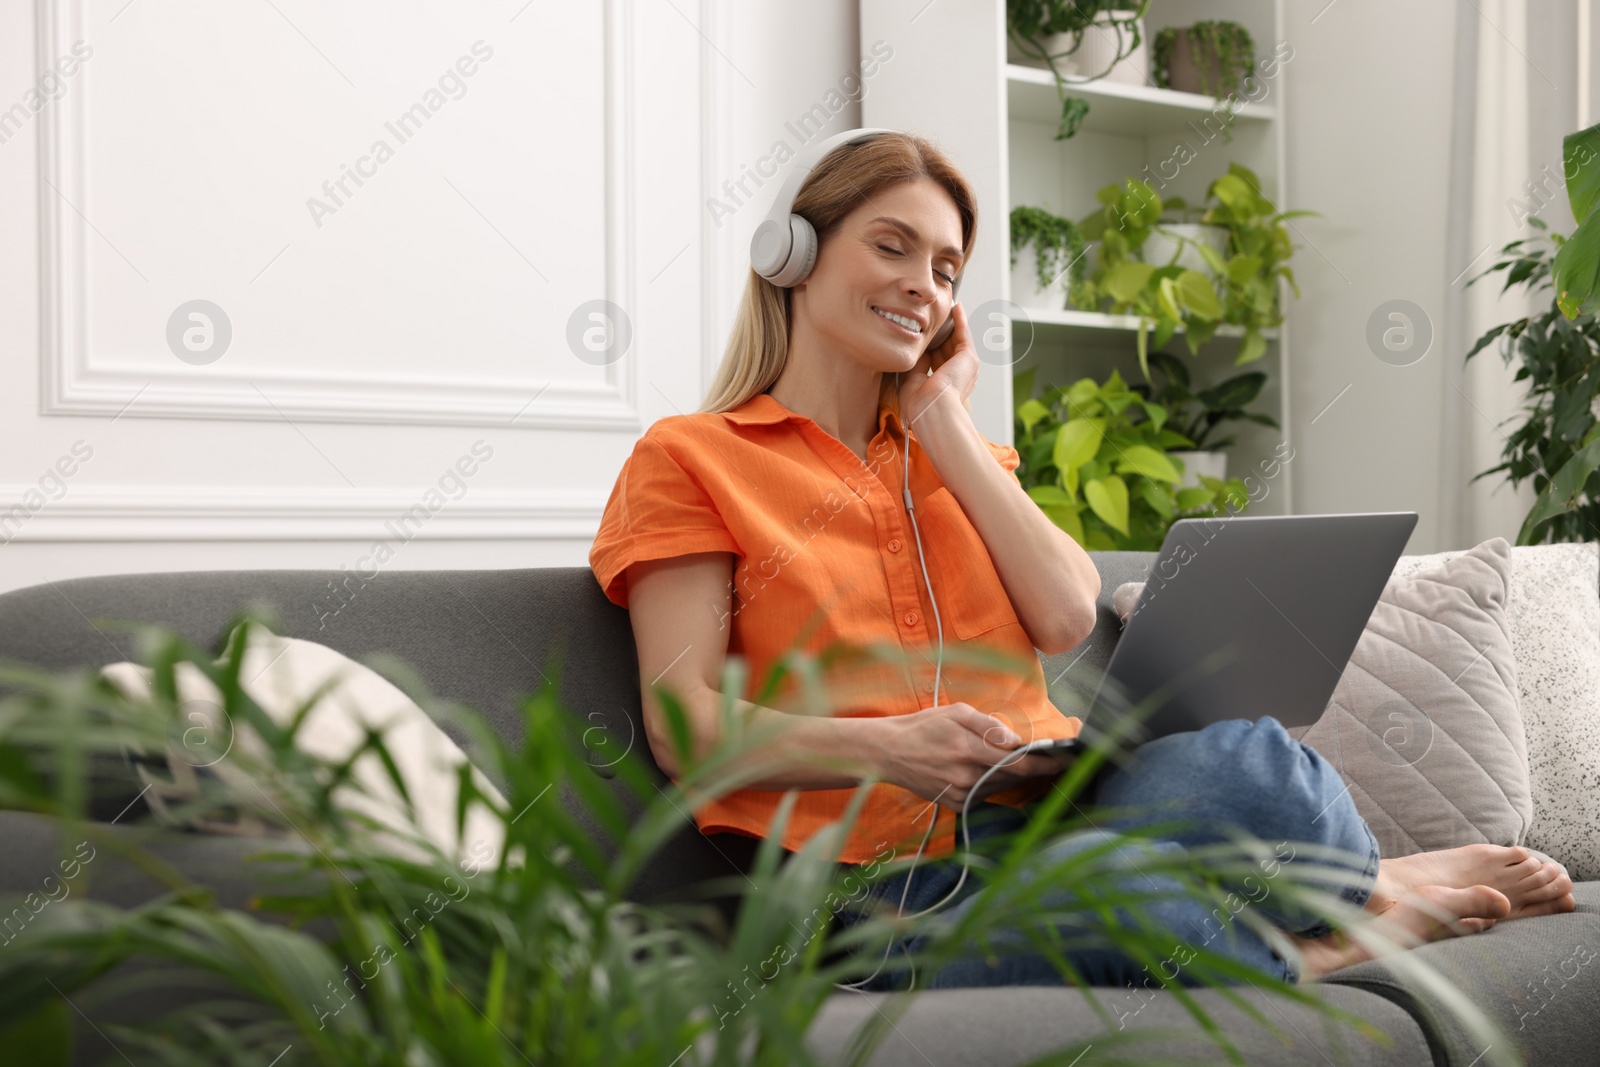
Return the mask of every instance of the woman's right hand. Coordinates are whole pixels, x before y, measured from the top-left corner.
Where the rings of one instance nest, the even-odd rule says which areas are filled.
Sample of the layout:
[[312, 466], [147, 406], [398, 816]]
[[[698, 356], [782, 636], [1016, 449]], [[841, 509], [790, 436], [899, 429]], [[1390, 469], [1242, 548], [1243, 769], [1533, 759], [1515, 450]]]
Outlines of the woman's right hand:
[[979, 779], [999, 762], [1008, 761], [1005, 767], [991, 774], [974, 800], [1017, 786], [1028, 778], [1061, 773], [1063, 764], [1052, 755], [1033, 753], [1017, 757], [1012, 751], [1029, 739], [1020, 738], [1000, 719], [961, 701], [881, 720], [887, 729], [881, 761], [887, 780], [959, 813]]

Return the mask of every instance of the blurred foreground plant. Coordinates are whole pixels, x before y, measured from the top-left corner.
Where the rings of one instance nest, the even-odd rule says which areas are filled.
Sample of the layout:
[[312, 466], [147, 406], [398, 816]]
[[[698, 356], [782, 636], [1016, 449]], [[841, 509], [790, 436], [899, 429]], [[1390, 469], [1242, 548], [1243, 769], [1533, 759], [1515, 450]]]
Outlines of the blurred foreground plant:
[[[154, 675], [154, 701], [130, 701], [93, 670], [48, 674], [15, 664], [0, 672], [0, 805], [55, 816], [67, 841], [82, 838], [157, 877], [169, 890], [140, 907], [121, 909], [78, 894], [40, 910], [0, 954], [0, 1045], [14, 1061], [42, 1067], [69, 1062], [73, 1009], [88, 1014], [118, 990], [206, 986], [216, 997], [186, 1000], [165, 1017], [100, 1029], [117, 1048], [104, 1062], [255, 1065], [286, 1063], [429, 1065], [814, 1063], [804, 1038], [840, 982], [866, 973], [848, 953], [876, 962], [892, 931], [930, 935], [915, 964], [931, 968], [1008, 930], [1051, 952], [1075, 943], [1116, 947], [1151, 966], [1152, 988], [1169, 987], [1218, 1046], [1243, 1059], [1185, 984], [1212, 985], [1269, 1031], [1289, 1037], [1237, 984], [1306, 1004], [1382, 1043], [1381, 1032], [1315, 996], [1195, 945], [1178, 977], [1159, 973], [1175, 939], [1145, 919], [1143, 905], [1161, 894], [1131, 880], [1115, 849], [1090, 850], [1027, 881], [1016, 875], [1046, 835], [1089, 827], [1072, 801], [1104, 758], [1099, 750], [1077, 760], [1017, 834], [984, 841], [969, 854], [982, 890], [958, 921], [873, 919], [841, 932], [819, 922], [856, 875], [833, 862], [873, 782], [862, 783], [844, 816], [789, 856], [777, 844], [797, 795], [790, 790], [751, 871], [703, 888], [744, 894], [732, 929], [705, 903], [637, 904], [627, 896], [641, 870], [690, 821], [691, 795], [721, 796], [752, 776], [738, 753], [772, 738], [738, 730], [699, 763], [685, 757], [681, 780], [664, 787], [646, 759], [601, 741], [615, 777], [595, 774], [579, 717], [559, 704], [559, 655], [545, 670], [546, 685], [521, 702], [523, 738], [511, 744], [472, 709], [434, 698], [407, 665], [390, 657], [369, 658], [438, 720], [466, 730], [471, 759], [503, 792], [503, 806], [476, 791], [463, 770], [457, 829], [469, 804], [484, 804], [497, 814], [505, 838], [473, 860], [403, 858], [382, 847], [376, 826], [333, 802], [360, 754], [386, 757], [383, 736], [369, 734], [359, 753], [337, 766], [306, 756], [294, 739], [314, 696], [287, 728], [277, 725], [240, 684], [241, 651], [266, 616], [249, 608], [236, 619], [220, 661], [163, 628], [133, 625]], [[172, 828], [144, 823], [113, 827], [86, 820], [90, 767], [125, 752], [162, 753], [182, 723], [174, 668], [188, 662], [215, 682], [232, 726], [258, 732], [269, 758], [230, 750], [253, 789], [206, 777], [201, 797], [169, 815], [176, 822], [244, 810], [287, 833], [259, 854], [299, 869], [290, 885], [234, 911], [157, 859], [146, 845]], [[1243, 840], [1233, 846], [1150, 854], [1139, 872], [1226, 908], [1226, 882], [1256, 871], [1270, 847]], [[1139, 1062], [1137, 1042], [1172, 1034], [1147, 1027], [1121, 1032], [1101, 999], [1126, 996], [1116, 988], [1088, 998], [1107, 1026], [1038, 1062]], [[1494, 1049], [1509, 1049], [1439, 976], [1403, 952], [1394, 965], [1452, 1010], [1466, 1030]], [[852, 1064], [865, 1061], [916, 994], [885, 998], [854, 1038]], [[1273, 891], [1341, 915], [1339, 903], [1283, 867]], [[763, 697], [793, 671], [808, 688], [818, 685], [815, 658], [792, 654], [762, 680]], [[1038, 895], [1067, 889], [1080, 930], [1068, 937]], [[662, 692], [674, 738], [689, 735], [680, 701]], [[958, 647], [945, 656], [993, 666], [1005, 657]], [[743, 691], [742, 662], [732, 657], [723, 692]], [[112, 969], [134, 960], [170, 965], [118, 977]], [[851, 652], [896, 661], [904, 650], [873, 645]], [[1085, 984], [1063, 956], [1063, 984]], [[874, 882], [905, 867], [893, 862], [871, 876]]]

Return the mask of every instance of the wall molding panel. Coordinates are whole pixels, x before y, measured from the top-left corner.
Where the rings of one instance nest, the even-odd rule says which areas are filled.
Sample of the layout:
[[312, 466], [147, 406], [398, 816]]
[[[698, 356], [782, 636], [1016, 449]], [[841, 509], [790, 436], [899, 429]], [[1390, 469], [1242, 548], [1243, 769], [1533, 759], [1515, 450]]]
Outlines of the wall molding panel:
[[[603, 382], [464, 374], [446, 376], [304, 370], [242, 370], [219, 364], [191, 366], [176, 361], [109, 365], [88, 327], [95, 310], [90, 257], [119, 255], [95, 224], [88, 168], [95, 132], [91, 95], [85, 84], [76, 84], [37, 115], [39, 152], [40, 414], [58, 415], [235, 420], [301, 420], [398, 425], [482, 425], [523, 430], [597, 430], [636, 433], [643, 429], [633, 357], [605, 365]], [[604, 213], [605, 299], [630, 309], [640, 288], [634, 238], [638, 215], [631, 175], [638, 156], [635, 135], [635, 0], [604, 0], [604, 66], [595, 88], [604, 94]], [[95, 43], [104, 26], [90, 30], [86, 0], [35, 0], [36, 62], [41, 72], [81, 38]], [[80, 81], [98, 76], [94, 61], [86, 61]]]

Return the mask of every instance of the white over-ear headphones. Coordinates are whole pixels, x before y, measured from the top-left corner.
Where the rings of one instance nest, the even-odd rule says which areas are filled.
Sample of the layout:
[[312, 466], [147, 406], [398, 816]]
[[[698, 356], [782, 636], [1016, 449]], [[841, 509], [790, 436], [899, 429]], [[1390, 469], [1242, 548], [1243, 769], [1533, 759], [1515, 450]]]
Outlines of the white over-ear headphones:
[[[893, 131], [881, 128], [861, 128], [832, 136], [800, 156], [782, 185], [766, 218], [760, 223], [751, 239], [751, 266], [761, 276], [779, 287], [791, 287], [806, 278], [815, 264], [819, 244], [814, 227], [808, 220], [792, 211], [793, 202], [809, 173], [841, 144], [856, 144]], [[909, 426], [902, 417], [906, 438], [903, 472], [903, 495], [917, 544], [918, 556], [933, 609], [939, 638], [932, 706], [937, 708], [942, 668], [943, 640], [942, 623], [929, 576], [909, 486]], [[990, 768], [969, 793], [962, 811], [962, 828], [970, 851], [970, 831], [966, 820], [972, 797], [989, 775], [1023, 755], [1020, 751]], [[898, 910], [902, 916], [914, 871], [936, 822], [936, 810], [907, 874]], [[911, 917], [916, 917], [939, 909], [959, 891], [968, 873], [965, 862], [961, 877], [943, 899]], [[953, 311], [929, 342], [930, 349], [943, 344], [954, 330]], [[885, 947], [883, 959], [872, 975], [853, 983], [834, 983], [841, 989], [859, 989], [876, 976], [886, 961], [893, 939]], [[963, 273], [958, 272], [952, 286], [953, 298], [959, 291]], [[896, 372], [897, 389], [901, 372]]]

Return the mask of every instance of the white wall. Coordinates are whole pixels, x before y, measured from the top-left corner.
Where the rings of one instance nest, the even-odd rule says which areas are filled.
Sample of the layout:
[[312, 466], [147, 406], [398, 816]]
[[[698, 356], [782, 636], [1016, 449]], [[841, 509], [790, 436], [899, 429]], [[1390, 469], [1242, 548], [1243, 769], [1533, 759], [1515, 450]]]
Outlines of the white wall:
[[[0, 109], [17, 104], [0, 151], [0, 555], [0, 590], [76, 575], [172, 569], [501, 567], [581, 565], [616, 472], [639, 432], [658, 417], [698, 407], [743, 279], [744, 243], [774, 190], [720, 220], [707, 201], [857, 66], [853, 5], [795, 17], [793, 6], [624, 0], [559, 6], [480, 2], [398, 9], [382, 3], [231, 5], [155, 0], [135, 4], [6, 0], [0, 7]], [[230, 347], [211, 362], [185, 362], [168, 347], [168, 317], [194, 298], [221, 306], [233, 326]], [[620, 305], [632, 327], [631, 349], [619, 360], [568, 342], [574, 312], [597, 298]], [[336, 198], [322, 187], [358, 165], [368, 176]], [[388, 127], [416, 103], [428, 109], [419, 129]], [[29, 94], [59, 55], [72, 73]], [[834, 128], [856, 125], [857, 105], [846, 98]]]
[[[1456, 82], [1457, 19], [1477, 19], [1476, 32], [1497, 43], [1508, 31], [1475, 5], [1429, 0], [1399, 4], [1370, 0], [1338, 0], [1334, 3], [1285, 3], [1289, 39], [1295, 48], [1288, 99], [1289, 206], [1319, 210], [1323, 216], [1296, 222], [1302, 241], [1295, 268], [1304, 296], [1295, 306], [1294, 331], [1297, 511], [1416, 510], [1420, 519], [1407, 547], [1408, 554], [1471, 547], [1478, 537], [1500, 535], [1514, 542], [1524, 506], [1502, 507], [1499, 527], [1471, 530], [1457, 501], [1468, 478], [1500, 460], [1497, 437], [1489, 461], [1477, 462], [1456, 444], [1464, 432], [1495, 433], [1489, 424], [1516, 413], [1521, 395], [1493, 350], [1474, 357], [1475, 371], [1505, 379], [1498, 396], [1469, 404], [1459, 392], [1465, 353], [1475, 339], [1451, 325], [1468, 280], [1495, 261], [1449, 219], [1454, 102], [1472, 89]], [[1544, 165], [1561, 174], [1561, 137], [1576, 127], [1575, 0], [1538, 0], [1530, 5], [1525, 56], [1532, 118], [1526, 159], [1502, 168], [1517, 177], [1480, 192], [1498, 202], [1522, 195], [1518, 180], [1535, 178]], [[1373, 356], [1363, 334], [1377, 306], [1400, 298], [1421, 306], [1434, 327], [1433, 348], [1415, 364], [1396, 367]], [[1492, 249], [1530, 233], [1507, 211], [1497, 214]], [[1542, 214], [1554, 227], [1571, 229], [1563, 194]], [[1503, 500], [1513, 492], [1496, 474], [1477, 490]], [[1507, 298], [1502, 321], [1517, 316], [1515, 299]]]

